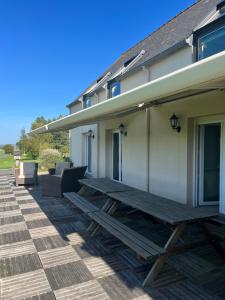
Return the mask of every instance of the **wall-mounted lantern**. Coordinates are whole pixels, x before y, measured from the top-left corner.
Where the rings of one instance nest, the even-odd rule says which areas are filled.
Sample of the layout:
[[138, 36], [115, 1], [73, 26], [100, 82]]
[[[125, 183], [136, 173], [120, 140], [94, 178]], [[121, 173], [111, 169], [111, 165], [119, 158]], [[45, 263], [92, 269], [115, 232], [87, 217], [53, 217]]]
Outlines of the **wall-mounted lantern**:
[[127, 132], [124, 124], [121, 123], [118, 128], [121, 135], [127, 136]]
[[95, 136], [92, 130], [91, 129], [88, 131], [88, 135], [92, 138], [93, 138], [94, 140]]
[[179, 126], [179, 121], [178, 117], [174, 114], [170, 117], [170, 122], [171, 128], [175, 130], [179, 133], [181, 130], [181, 126]]

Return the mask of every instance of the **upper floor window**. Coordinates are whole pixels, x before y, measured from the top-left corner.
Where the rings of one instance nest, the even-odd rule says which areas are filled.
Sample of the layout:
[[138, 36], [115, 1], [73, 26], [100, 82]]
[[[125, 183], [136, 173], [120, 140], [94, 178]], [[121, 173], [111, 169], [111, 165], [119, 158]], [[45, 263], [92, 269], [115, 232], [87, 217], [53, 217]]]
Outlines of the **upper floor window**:
[[119, 81], [115, 81], [111, 83], [109, 87], [110, 97], [114, 97], [120, 94], [120, 83]]
[[83, 108], [87, 108], [91, 106], [92, 106], [92, 101], [90, 97], [88, 96], [84, 96], [83, 103]]
[[221, 17], [221, 18], [213, 22], [198, 30], [195, 35], [197, 52], [197, 60], [200, 60], [225, 50], [225, 19]]

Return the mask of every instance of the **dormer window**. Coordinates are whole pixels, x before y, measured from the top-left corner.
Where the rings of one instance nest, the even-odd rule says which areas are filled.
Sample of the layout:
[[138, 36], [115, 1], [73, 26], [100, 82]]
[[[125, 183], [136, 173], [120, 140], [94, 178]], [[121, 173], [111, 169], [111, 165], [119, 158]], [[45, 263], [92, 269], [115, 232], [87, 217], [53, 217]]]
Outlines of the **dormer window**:
[[195, 38], [195, 42], [197, 53], [197, 60], [200, 60], [225, 50], [225, 18], [223, 17], [222, 17], [200, 29], [194, 34]]
[[110, 98], [113, 97], [114, 97], [120, 94], [120, 82], [118, 81], [113, 81], [113, 82], [109, 84], [109, 94]]
[[92, 106], [92, 101], [90, 96], [86, 95], [85, 94], [83, 101], [83, 107], [84, 109], [89, 107]]

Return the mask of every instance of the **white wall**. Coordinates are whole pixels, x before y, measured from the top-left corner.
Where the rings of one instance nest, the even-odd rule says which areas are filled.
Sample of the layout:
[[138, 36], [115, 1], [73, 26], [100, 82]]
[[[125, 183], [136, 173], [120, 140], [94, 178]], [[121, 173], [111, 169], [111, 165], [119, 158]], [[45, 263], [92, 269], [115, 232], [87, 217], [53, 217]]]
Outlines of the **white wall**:
[[[151, 192], [183, 203], [192, 202], [193, 199], [188, 199], [188, 189], [193, 182], [192, 175], [188, 174], [188, 165], [190, 153], [193, 149], [188, 144], [188, 134], [192, 135], [193, 132], [189, 132], [194, 128], [189, 128], [188, 123], [189, 121], [202, 116], [211, 116], [225, 113], [225, 92], [211, 92], [211, 93], [197, 96], [181, 101], [177, 101], [173, 103], [162, 105], [151, 109], [150, 118], [150, 177], [149, 184]], [[181, 125], [181, 132], [178, 133], [170, 128], [169, 117], [175, 112], [180, 119]]]
[[112, 172], [112, 153], [111, 149], [112, 131], [117, 129], [121, 123], [124, 124], [127, 131], [127, 136], [122, 136], [122, 159], [123, 161], [122, 166], [123, 182], [143, 190], [147, 190], [148, 181], [147, 178], [147, 137], [146, 139], [147, 131], [147, 125], [146, 112], [140, 112], [129, 116], [114, 120], [104, 121], [99, 124], [100, 131], [99, 162], [99, 176], [104, 177], [106, 176], [111, 178]]
[[79, 101], [78, 100], [75, 104], [70, 107], [70, 114], [80, 111], [82, 108], [82, 102]]
[[149, 81], [149, 71], [146, 67], [146, 69], [142, 69], [125, 78], [121, 80], [121, 93], [123, 93], [136, 87], [145, 83]]
[[71, 157], [70, 157], [73, 162], [75, 166], [79, 166], [84, 165], [84, 134], [86, 134], [90, 129], [92, 130], [95, 137], [92, 141], [92, 172], [91, 176], [96, 177], [97, 177], [97, 154], [98, 148], [97, 150], [98, 140], [98, 134], [97, 125], [95, 124], [93, 125], [89, 125], [76, 128], [70, 130], [71, 141], [70, 144], [71, 150], [70, 148]]

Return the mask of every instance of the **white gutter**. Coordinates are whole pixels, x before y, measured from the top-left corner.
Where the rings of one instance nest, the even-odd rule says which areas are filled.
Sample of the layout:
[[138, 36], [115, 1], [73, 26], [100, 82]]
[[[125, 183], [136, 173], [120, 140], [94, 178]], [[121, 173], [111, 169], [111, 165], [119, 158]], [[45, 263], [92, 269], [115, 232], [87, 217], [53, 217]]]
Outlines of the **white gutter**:
[[44, 133], [50, 131], [54, 131], [66, 129], [88, 124], [94, 123], [98, 120], [105, 118], [108, 115], [118, 112], [131, 108], [135, 108], [141, 103], [147, 104], [160, 99], [184, 92], [196, 89], [198, 90], [205, 89], [212, 86], [212, 83], [220, 82], [225, 80], [225, 51], [224, 51], [183, 68], [140, 86], [136, 88], [88, 108], [72, 114], [41, 127], [32, 131], [31, 134], [36, 133]]

